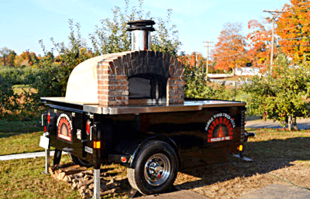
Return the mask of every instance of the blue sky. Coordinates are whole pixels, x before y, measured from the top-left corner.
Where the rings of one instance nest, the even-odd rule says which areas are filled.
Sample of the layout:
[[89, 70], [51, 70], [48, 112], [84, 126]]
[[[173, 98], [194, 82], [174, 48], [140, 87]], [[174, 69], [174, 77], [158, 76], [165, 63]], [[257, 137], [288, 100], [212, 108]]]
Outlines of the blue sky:
[[[7, 47], [14, 50], [19, 54], [28, 49], [42, 55], [42, 51], [38, 41], [42, 38], [47, 49], [53, 48], [49, 38], [53, 37], [56, 42], [63, 42], [68, 43], [69, 28], [68, 25], [68, 19], [72, 19], [76, 22], [80, 23], [82, 36], [91, 48], [88, 34], [95, 31], [95, 26], [100, 24], [100, 20], [113, 17], [112, 9], [116, 6], [123, 8], [125, 5], [124, 0], [24, 0], [0, 0], [0, 48]], [[225, 22], [241, 22], [243, 25], [243, 32], [247, 34], [247, 22], [252, 19], [262, 20], [264, 17], [271, 16], [267, 13], [261, 12], [265, 9], [277, 9], [281, 10], [285, 3], [289, 3], [289, 0], [193, 0], [189, 1], [181, 0], [144, 0], [143, 9], [151, 12], [151, 16], [166, 18], [168, 8], [172, 8], [172, 24], [176, 25], [179, 32], [179, 37], [183, 45], [180, 50], [190, 53], [196, 51], [206, 55], [206, 50], [203, 46], [203, 41], [211, 41], [216, 43]], [[138, 0], [131, 0], [130, 5], [138, 5]]]

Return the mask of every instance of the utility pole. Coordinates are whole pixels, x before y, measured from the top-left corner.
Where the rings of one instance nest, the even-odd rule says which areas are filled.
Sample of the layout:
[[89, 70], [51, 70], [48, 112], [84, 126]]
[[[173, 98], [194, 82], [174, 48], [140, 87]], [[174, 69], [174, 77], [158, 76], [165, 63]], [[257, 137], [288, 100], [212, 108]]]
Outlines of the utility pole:
[[208, 68], [209, 54], [209, 44], [214, 42], [204, 41], [202, 42], [207, 44], [206, 45], [206, 46], [203, 47], [207, 47], [206, 63], [206, 80], [208, 80]]
[[276, 14], [283, 13], [282, 11], [276, 10], [263, 10], [263, 12], [267, 12], [271, 14], [272, 14], [272, 35], [271, 50], [270, 65], [270, 74], [272, 74], [273, 60], [274, 43], [274, 25], [276, 17]]

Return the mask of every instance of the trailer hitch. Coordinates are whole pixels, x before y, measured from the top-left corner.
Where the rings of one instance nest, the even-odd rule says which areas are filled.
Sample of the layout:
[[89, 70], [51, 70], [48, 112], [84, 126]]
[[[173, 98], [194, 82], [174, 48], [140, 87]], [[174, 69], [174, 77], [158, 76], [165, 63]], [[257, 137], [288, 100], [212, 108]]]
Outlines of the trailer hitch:
[[[234, 157], [236, 157], [249, 162], [253, 161], [253, 160], [244, 156], [244, 145], [240, 145], [238, 148], [239, 152], [239, 154], [234, 154]], [[244, 136], [244, 142], [247, 142], [249, 137], [254, 137], [257, 135], [253, 132], [247, 133], [249, 132], [245, 131]]]
[[244, 142], [247, 142], [249, 137], [254, 137], [257, 135], [253, 132], [247, 133], [249, 132], [245, 131], [244, 138]]

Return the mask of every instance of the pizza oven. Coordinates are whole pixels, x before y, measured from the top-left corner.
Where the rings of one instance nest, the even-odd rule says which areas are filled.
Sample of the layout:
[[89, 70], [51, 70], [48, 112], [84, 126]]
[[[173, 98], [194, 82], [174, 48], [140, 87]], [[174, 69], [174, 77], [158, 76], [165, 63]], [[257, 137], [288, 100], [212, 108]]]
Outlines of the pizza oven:
[[83, 102], [90, 104], [98, 104], [101, 106], [124, 106], [133, 104], [137, 105], [184, 104], [184, 67], [177, 59], [167, 54], [155, 51], [151, 51], [151, 32], [155, 30], [153, 26], [155, 22], [151, 20], [138, 20], [128, 22], [129, 27], [126, 29], [131, 32], [132, 51], [123, 52], [103, 55], [89, 59], [78, 65], [72, 72], [68, 81], [66, 96], [66, 100], [71, 101]]

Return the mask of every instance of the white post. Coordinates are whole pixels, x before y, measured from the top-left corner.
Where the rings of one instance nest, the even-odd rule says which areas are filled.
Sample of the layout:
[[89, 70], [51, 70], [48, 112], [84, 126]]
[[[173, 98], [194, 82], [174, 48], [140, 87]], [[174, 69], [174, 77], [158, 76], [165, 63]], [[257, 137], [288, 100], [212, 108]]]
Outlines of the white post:
[[100, 199], [100, 169], [94, 169], [94, 194], [93, 199]]

